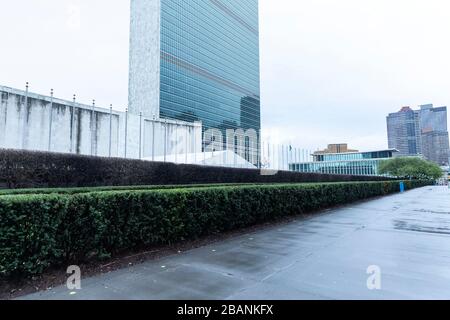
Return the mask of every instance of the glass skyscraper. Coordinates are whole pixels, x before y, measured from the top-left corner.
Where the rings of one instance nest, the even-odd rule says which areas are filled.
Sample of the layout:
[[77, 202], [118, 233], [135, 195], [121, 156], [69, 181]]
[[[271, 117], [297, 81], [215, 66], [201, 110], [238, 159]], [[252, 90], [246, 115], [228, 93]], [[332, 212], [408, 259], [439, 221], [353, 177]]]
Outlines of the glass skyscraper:
[[449, 150], [449, 136], [447, 126], [447, 108], [443, 107], [433, 108], [433, 105], [422, 105], [419, 112], [420, 116], [422, 151], [423, 155], [428, 159], [440, 165], [448, 165], [450, 153]]
[[409, 107], [404, 107], [398, 112], [389, 114], [387, 118], [388, 142], [390, 148], [394, 148], [398, 150], [400, 156], [410, 156], [417, 155], [422, 153], [421, 146], [421, 135], [419, 114]]
[[258, 0], [131, 0], [130, 78], [130, 112], [141, 113], [147, 116], [176, 119], [186, 121], [201, 121], [204, 128], [231, 129], [253, 129], [258, 133], [261, 127], [260, 104], [259, 31]]

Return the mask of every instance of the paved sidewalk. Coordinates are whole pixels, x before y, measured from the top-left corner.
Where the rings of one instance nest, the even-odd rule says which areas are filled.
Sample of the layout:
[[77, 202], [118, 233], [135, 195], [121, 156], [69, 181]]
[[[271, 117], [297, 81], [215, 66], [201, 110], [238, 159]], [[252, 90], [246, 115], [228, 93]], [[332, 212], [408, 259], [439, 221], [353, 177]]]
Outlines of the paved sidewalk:
[[[308, 219], [298, 220], [288, 224], [249, 234], [194, 250], [92, 278], [82, 280], [82, 290], [73, 295], [64, 287], [24, 297], [26, 299], [450, 299], [450, 190], [443, 187], [427, 187], [408, 192], [328, 211]], [[381, 290], [368, 290], [367, 283], [369, 266], [378, 266], [381, 271]]]

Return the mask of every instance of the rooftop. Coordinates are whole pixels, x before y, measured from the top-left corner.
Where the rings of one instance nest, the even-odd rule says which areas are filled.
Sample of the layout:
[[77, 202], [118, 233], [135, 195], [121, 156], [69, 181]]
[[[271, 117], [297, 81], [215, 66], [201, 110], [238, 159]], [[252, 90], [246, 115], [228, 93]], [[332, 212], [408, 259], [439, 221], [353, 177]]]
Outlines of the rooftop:
[[391, 152], [395, 153], [400, 151], [399, 150], [394, 148], [390, 149], [386, 149], [367, 151], [353, 151], [337, 153], [315, 153], [312, 155], [338, 155], [355, 154], [369, 153], [380, 152]]

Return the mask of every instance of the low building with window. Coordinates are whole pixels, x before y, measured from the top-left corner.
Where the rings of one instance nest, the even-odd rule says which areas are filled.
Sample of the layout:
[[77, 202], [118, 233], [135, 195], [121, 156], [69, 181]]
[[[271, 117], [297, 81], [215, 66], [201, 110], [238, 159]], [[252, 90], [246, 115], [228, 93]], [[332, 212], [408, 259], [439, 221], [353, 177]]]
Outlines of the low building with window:
[[442, 178], [438, 180], [438, 184], [441, 185], [449, 185], [450, 187], [450, 167], [448, 166], [441, 166], [442, 172], [443, 172], [443, 176]]
[[297, 163], [290, 163], [290, 171], [316, 173], [332, 174], [353, 175], [375, 176], [379, 175], [379, 165], [382, 161], [390, 159], [394, 157], [398, 153], [398, 149], [388, 149], [383, 150], [364, 152], [355, 151], [334, 153], [326, 152], [317, 152], [312, 155], [314, 160], [313, 162]]

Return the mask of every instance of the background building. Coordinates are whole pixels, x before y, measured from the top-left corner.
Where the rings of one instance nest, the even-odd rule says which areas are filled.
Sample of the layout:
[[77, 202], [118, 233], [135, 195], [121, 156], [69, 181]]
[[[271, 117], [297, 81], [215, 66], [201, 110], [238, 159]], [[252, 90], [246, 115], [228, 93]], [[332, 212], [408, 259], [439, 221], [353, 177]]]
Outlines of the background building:
[[421, 147], [422, 145], [420, 139], [420, 129], [419, 114], [415, 112], [409, 107], [403, 107], [399, 112], [390, 114], [387, 118], [388, 138], [388, 142], [389, 148], [396, 148], [399, 152], [399, 156], [410, 156], [417, 155], [422, 153]]
[[433, 105], [422, 105], [419, 112], [422, 147], [422, 152], [425, 158], [440, 165], [448, 165], [449, 157], [449, 136], [447, 128], [447, 108], [445, 107], [433, 108]]
[[325, 149], [324, 150], [315, 152], [313, 156], [318, 156], [326, 154], [337, 153], [343, 153], [354, 152], [358, 152], [358, 150], [353, 150], [348, 148], [348, 144], [342, 143], [344, 144], [331, 144]]
[[394, 148], [399, 150], [399, 155], [404, 156], [408, 156], [423, 155], [426, 159], [434, 162], [440, 165], [448, 165], [449, 161], [449, 136], [447, 126], [447, 107], [433, 108], [433, 104], [421, 105], [419, 110], [413, 110], [409, 107], [403, 107], [399, 112], [390, 114], [387, 118], [387, 124], [389, 148]]
[[422, 133], [422, 146], [423, 156], [427, 159], [436, 163], [440, 165], [448, 165], [449, 161], [449, 135], [445, 132], [440, 132], [432, 131]]
[[176, 119], [184, 121], [201, 121], [205, 130], [209, 128], [255, 130], [259, 134], [261, 126], [260, 105], [259, 29], [258, 0], [188, 0], [131, 0], [131, 7], [129, 103], [130, 112], [137, 114], [141, 112], [146, 116]]
[[[329, 148], [321, 152], [320, 151], [313, 154], [314, 160], [313, 162], [298, 163], [290, 163], [290, 170], [300, 172], [322, 173], [329, 174], [362, 175], [374, 176], [379, 174], [378, 170], [380, 162], [392, 158], [399, 150], [391, 149], [366, 152], [350, 151], [343, 151], [348, 150], [346, 146], [339, 152], [329, 152], [330, 146], [339, 146], [337, 145], [330, 145]], [[345, 146], [341, 144], [340, 146]]]

